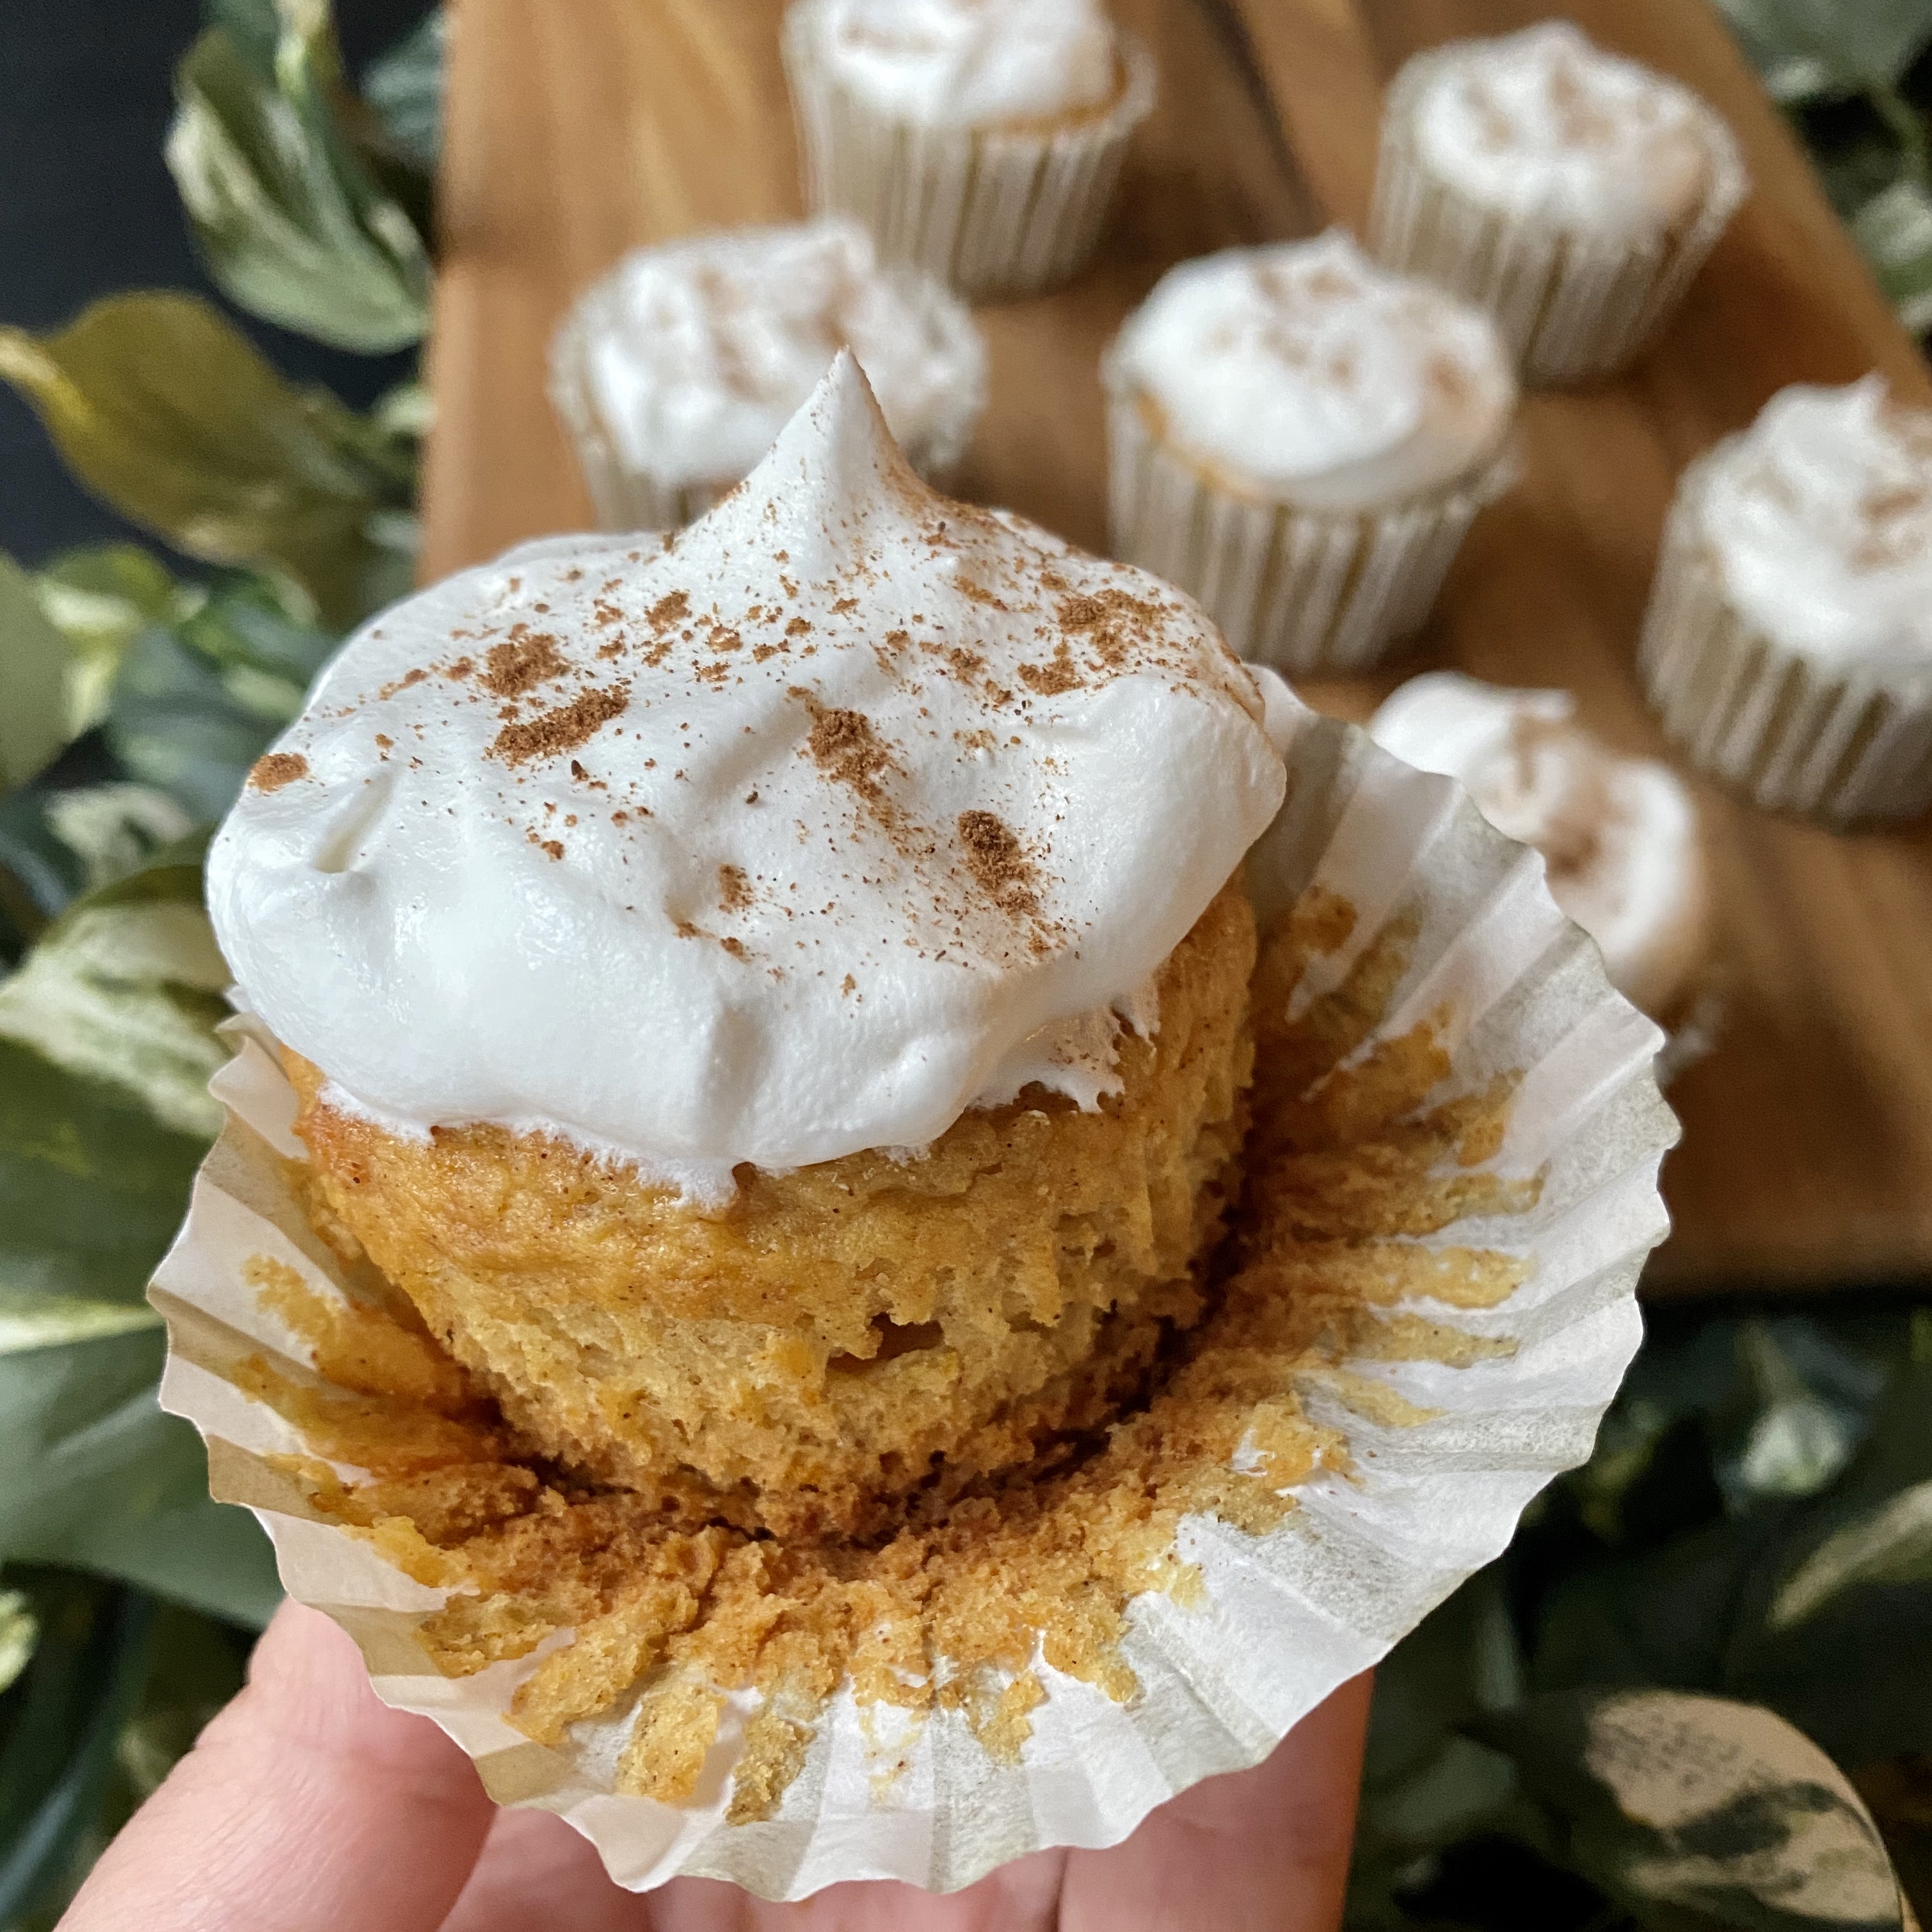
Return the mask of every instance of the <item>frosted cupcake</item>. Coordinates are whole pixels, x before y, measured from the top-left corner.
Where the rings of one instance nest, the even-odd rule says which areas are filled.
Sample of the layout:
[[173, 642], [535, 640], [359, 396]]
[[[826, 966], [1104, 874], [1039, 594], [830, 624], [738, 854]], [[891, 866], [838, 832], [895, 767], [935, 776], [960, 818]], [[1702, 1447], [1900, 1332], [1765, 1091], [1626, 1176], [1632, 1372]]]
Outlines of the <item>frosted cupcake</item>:
[[1207, 607], [1238, 652], [1292, 674], [1363, 668], [1423, 622], [1470, 521], [1515, 476], [1510, 435], [1517, 391], [1505, 350], [1486, 314], [1423, 282], [1377, 268], [1339, 230], [1311, 241], [1219, 253], [1171, 270], [1124, 326], [1106, 356], [1112, 542], [1115, 554], [1180, 586]]
[[1262, 692], [1197, 610], [1148, 577], [1073, 550], [1033, 526], [938, 498], [903, 464], [849, 355], [742, 490], [669, 544], [572, 538], [536, 546], [422, 593], [351, 640], [232, 812], [210, 860], [210, 905], [236, 978], [282, 1044], [326, 1207], [529, 1438], [574, 1472], [635, 1494], [702, 1492], [710, 1510], [784, 1533], [867, 1531], [935, 1482], [955, 1487], [1028, 1458], [1037, 1440], [1100, 1420], [1147, 1370], [1162, 1334], [1202, 1312], [1196, 1275], [1230, 1206], [1253, 1052], [1246, 992], [1256, 940], [1238, 868], [1284, 792]]
[[1459, 42], [1414, 56], [1395, 78], [1387, 101], [1370, 230], [1373, 251], [1390, 265], [1424, 274], [1492, 310], [1532, 383], [1566, 384], [1610, 374], [1628, 362], [1675, 305], [1744, 196], [1748, 183], [1730, 130], [1700, 98], [1676, 82], [1598, 48], [1568, 22], [1549, 22], [1498, 39]]
[[829, 219], [800, 224], [716, 232], [631, 254], [581, 297], [558, 333], [552, 352], [552, 398], [574, 441], [602, 527], [614, 530], [675, 528], [700, 514], [750, 472], [819, 380], [842, 345], [859, 357], [906, 458], [927, 478], [943, 483], [964, 453], [986, 398], [986, 362], [984, 344], [964, 305], [933, 278], [906, 269], [880, 270], [866, 231], [850, 220]]
[[1154, 64], [1144, 46], [1115, 28], [1099, 0], [795, 0], [786, 16], [783, 53], [796, 119], [808, 205], [856, 215], [872, 230], [883, 258], [921, 267], [974, 299], [1034, 293], [1071, 278], [1092, 254], [1108, 211], [1129, 138], [1154, 102]]
[[1898, 405], [1876, 375], [1844, 388], [1790, 387], [1774, 396], [1748, 431], [1728, 437], [1690, 466], [1681, 478], [1668, 523], [1639, 656], [1644, 682], [1666, 728], [1698, 765], [1768, 808], [1800, 813], [1827, 824], [1916, 818], [1932, 802], [1932, 412]]
[[1684, 1017], [1694, 980], [1709, 951], [1711, 898], [1696, 813], [1687, 789], [1667, 766], [1655, 760], [1617, 756], [1574, 719], [1574, 700], [1568, 692], [1498, 688], [1455, 672], [1421, 675], [1400, 687], [1376, 712], [1369, 729], [1378, 743], [1412, 765], [1458, 779], [1492, 825], [1544, 854], [1548, 885], [1558, 906], [1598, 942], [1611, 982], [1636, 1005], [1665, 1024]]

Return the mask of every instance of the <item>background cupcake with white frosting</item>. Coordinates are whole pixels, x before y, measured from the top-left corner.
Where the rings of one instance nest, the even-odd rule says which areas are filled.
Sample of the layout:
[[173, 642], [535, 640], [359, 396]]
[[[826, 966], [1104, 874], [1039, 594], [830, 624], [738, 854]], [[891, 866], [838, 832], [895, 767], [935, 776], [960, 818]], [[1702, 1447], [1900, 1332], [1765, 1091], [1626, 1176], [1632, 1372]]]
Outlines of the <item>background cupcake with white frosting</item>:
[[806, 198], [811, 207], [856, 215], [872, 230], [883, 259], [917, 265], [974, 298], [1032, 293], [1065, 281], [1084, 264], [1098, 241], [1131, 132], [1153, 106], [1156, 76], [1147, 49], [1113, 24], [1100, 0], [795, 0], [786, 16], [783, 54], [798, 127]]
[[1564, 384], [1610, 374], [1628, 362], [1675, 305], [1744, 195], [1747, 181], [1731, 130], [1699, 96], [1673, 80], [1597, 47], [1569, 22], [1550, 22], [1497, 39], [1456, 43], [1414, 56], [1395, 78], [1386, 106], [1370, 232], [1374, 252], [1391, 265], [1424, 274], [1492, 309], [1531, 382]]
[[1655, 760], [1620, 756], [1575, 719], [1575, 698], [1567, 691], [1502, 688], [1456, 672], [1434, 672], [1408, 680], [1383, 703], [1369, 725], [1376, 741], [1409, 764], [1460, 780], [1485, 817], [1501, 831], [1542, 853], [1550, 890], [1558, 907], [1598, 942], [1610, 982], [1635, 1004], [1664, 1024], [1684, 1018], [1711, 944], [1712, 897], [1696, 808], [1687, 788], [1667, 766]]
[[1773, 397], [1749, 430], [1726, 439], [1685, 471], [1672, 506], [1642, 639], [1640, 664], [1650, 697], [1666, 729], [1702, 769], [1744, 790], [1758, 804], [1831, 823], [1916, 818], [1932, 804], [1932, 412], [1900, 405], [1876, 374], [1844, 388], [1792, 386]]
[[1340, 230], [1312, 240], [1224, 252], [1182, 264], [1168, 273], [1124, 326], [1106, 357], [1112, 544], [1116, 554], [1168, 578], [1203, 603], [1239, 652], [1291, 673], [1361, 668], [1422, 622], [1473, 516], [1514, 478], [1510, 431], [1517, 392], [1507, 353], [1486, 315], [1425, 283], [1378, 268]]
[[866, 230], [849, 219], [830, 218], [796, 224], [718, 231], [632, 253], [578, 299], [552, 346], [552, 398], [574, 441], [602, 527], [616, 530], [677, 527], [698, 516], [753, 470], [842, 346], [850, 346], [863, 367], [904, 454], [928, 480], [944, 483], [964, 452], [986, 398], [985, 344], [964, 304], [934, 278], [913, 270], [880, 268]]

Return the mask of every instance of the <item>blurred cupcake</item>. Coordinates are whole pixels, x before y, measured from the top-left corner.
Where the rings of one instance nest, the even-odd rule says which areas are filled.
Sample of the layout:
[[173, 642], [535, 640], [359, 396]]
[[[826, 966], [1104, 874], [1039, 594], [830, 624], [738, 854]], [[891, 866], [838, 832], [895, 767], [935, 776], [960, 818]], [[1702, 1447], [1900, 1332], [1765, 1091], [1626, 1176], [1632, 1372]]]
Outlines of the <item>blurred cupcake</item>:
[[1086, 262], [1099, 237], [1130, 134], [1154, 103], [1155, 70], [1144, 46], [1115, 28], [1099, 0], [794, 0], [786, 18], [783, 52], [798, 126], [808, 204], [855, 214], [870, 227], [884, 259], [920, 266], [974, 299], [1034, 293], [1067, 280]]
[[675, 528], [694, 519], [752, 471], [819, 381], [838, 349], [849, 345], [863, 367], [904, 454], [927, 480], [943, 484], [963, 454], [986, 398], [985, 344], [964, 304], [932, 278], [903, 269], [880, 270], [867, 232], [853, 221], [834, 218], [792, 225], [716, 232], [631, 254], [579, 299], [553, 344], [551, 396], [576, 448], [602, 527], [614, 530]]
[[1339, 230], [1310, 241], [1222, 253], [1180, 265], [1166, 276], [1124, 328], [1106, 356], [1112, 543], [1116, 554], [1172, 580], [1205, 605], [1240, 654], [1296, 674], [1364, 667], [1424, 620], [1473, 515], [1514, 480], [1510, 433], [1517, 392], [1505, 350], [1486, 315], [1427, 284], [1378, 268]]
[[1617, 756], [1574, 719], [1574, 700], [1568, 692], [1502, 689], [1453, 671], [1419, 676], [1400, 687], [1375, 714], [1369, 729], [1379, 744], [1410, 764], [1458, 779], [1492, 824], [1544, 854], [1550, 891], [1561, 910], [1597, 940], [1611, 982], [1636, 1006], [1666, 1024], [1686, 1016], [1693, 983], [1710, 950], [1710, 892], [1695, 808], [1685, 786], [1658, 761]]
[[1726, 438], [1686, 470], [1676, 492], [1646, 623], [1639, 662], [1650, 697], [1666, 729], [1700, 767], [1769, 808], [1800, 813], [1828, 824], [1918, 817], [1932, 802], [1932, 412], [1900, 406], [1874, 375], [1843, 388], [1792, 386], [1773, 397], [1748, 431]]
[[1748, 182], [1731, 130], [1700, 98], [1676, 82], [1598, 49], [1568, 22], [1549, 22], [1498, 39], [1458, 42], [1414, 57], [1395, 78], [1386, 106], [1371, 228], [1373, 252], [1390, 265], [1423, 274], [1492, 310], [1531, 382], [1562, 385], [1610, 374], [1628, 363], [1678, 300], [1745, 194]]

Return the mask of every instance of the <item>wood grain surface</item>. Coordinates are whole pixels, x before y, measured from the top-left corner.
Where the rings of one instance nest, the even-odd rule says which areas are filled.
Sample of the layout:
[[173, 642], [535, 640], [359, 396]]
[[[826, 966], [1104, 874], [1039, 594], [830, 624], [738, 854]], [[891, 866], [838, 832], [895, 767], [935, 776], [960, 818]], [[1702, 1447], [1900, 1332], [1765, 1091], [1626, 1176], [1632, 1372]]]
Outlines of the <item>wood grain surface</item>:
[[[786, 218], [798, 208], [791, 124], [776, 52], [777, 0], [456, 0], [442, 190], [442, 260], [430, 370], [439, 411], [426, 476], [424, 575], [440, 576], [531, 535], [588, 525], [589, 500], [544, 394], [548, 335], [571, 298], [628, 248], [715, 224]], [[1801, 152], [1703, 0], [1575, 0], [1565, 8], [1598, 40], [1690, 82], [1726, 115], [1741, 139], [1756, 189], [1666, 334], [1626, 380], [1588, 392], [1532, 398], [1526, 406], [1526, 479], [1477, 524], [1429, 628], [1388, 675], [1306, 691], [1323, 707], [1359, 718], [1402, 675], [1446, 662], [1502, 682], [1570, 686], [1588, 723], [1620, 748], [1662, 754], [1631, 668], [1639, 622], [1672, 481], [1684, 463], [1792, 380], [1842, 382], [1878, 367], [1906, 394], [1927, 397], [1928, 374], [1831, 212]], [[1932, 832], [1838, 836], [1771, 818], [1700, 784], [1721, 910], [1718, 964], [1727, 1010], [1718, 1048], [1672, 1088], [1686, 1136], [1665, 1170], [1676, 1232], [1652, 1264], [1651, 1292], [1875, 1283], [1932, 1275]], [[962, 484], [965, 495], [1015, 507], [1085, 545], [1105, 544], [1100, 350], [1124, 314], [1172, 261], [1213, 248], [1365, 220], [1382, 84], [1412, 51], [1456, 35], [1507, 31], [1550, 11], [1530, 0], [1118, 0], [1118, 12], [1153, 46], [1162, 70], [1162, 104], [1139, 138], [1103, 257], [1073, 286], [1046, 298], [981, 311], [992, 351], [992, 399]]]

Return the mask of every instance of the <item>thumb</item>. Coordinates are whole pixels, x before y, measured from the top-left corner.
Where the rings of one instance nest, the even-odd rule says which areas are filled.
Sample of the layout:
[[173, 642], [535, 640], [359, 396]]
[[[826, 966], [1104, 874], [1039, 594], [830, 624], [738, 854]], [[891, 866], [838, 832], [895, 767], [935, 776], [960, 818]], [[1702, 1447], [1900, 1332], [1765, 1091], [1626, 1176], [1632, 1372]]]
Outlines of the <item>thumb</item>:
[[478, 1853], [494, 1811], [467, 1757], [426, 1719], [391, 1711], [377, 1700], [353, 1642], [320, 1612], [284, 1603], [255, 1648], [248, 1684], [107, 1849], [62, 1922], [58, 1932], [435, 1932], [457, 1898]]

